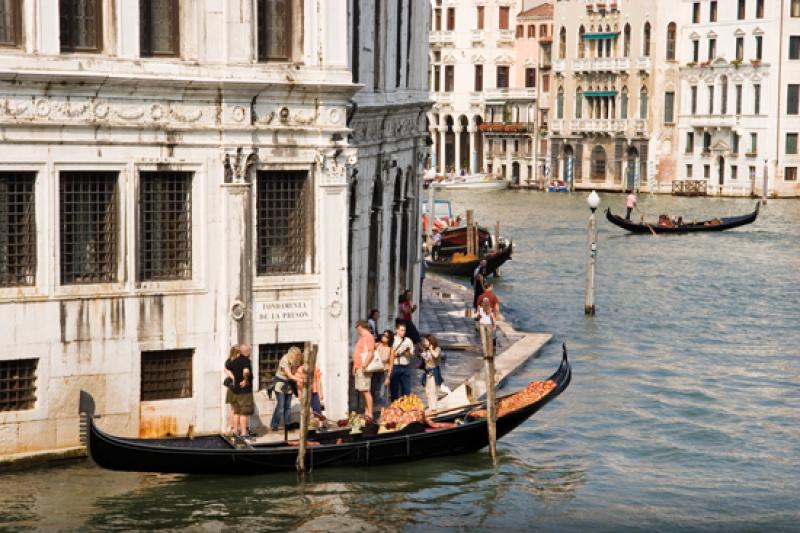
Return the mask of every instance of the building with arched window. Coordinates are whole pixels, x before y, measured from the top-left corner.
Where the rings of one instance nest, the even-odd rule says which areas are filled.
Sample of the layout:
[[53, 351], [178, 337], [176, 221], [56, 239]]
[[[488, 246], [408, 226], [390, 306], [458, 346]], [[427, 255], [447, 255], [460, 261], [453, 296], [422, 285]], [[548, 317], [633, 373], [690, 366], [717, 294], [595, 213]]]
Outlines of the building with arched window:
[[[677, 63], [667, 60], [667, 24], [662, 24], [674, 9], [669, 2], [620, 0], [611, 3], [556, 2], [554, 16], [555, 31], [558, 36], [558, 51], [554, 64], [555, 115], [550, 125], [550, 176], [567, 182], [575, 189], [625, 190], [630, 189], [659, 191], [669, 187], [659, 182], [671, 178], [674, 162], [675, 115], [667, 107], [673, 104], [678, 84]], [[675, 25], [672, 29], [672, 54], [675, 49]]]

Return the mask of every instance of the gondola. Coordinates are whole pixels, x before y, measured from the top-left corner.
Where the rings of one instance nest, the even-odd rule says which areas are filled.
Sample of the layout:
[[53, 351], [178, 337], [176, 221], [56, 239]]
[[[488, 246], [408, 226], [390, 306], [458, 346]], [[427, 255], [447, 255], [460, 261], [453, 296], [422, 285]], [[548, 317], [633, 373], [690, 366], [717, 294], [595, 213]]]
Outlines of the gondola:
[[435, 260], [431, 259], [426, 259], [426, 265], [429, 271], [444, 274], [456, 276], [464, 276], [471, 277], [478, 266], [481, 259], [487, 260], [487, 275], [495, 273], [502, 264], [511, 259], [513, 248], [513, 243], [509, 241], [507, 242], [501, 242], [500, 250], [487, 252], [479, 258], [466, 261], [453, 261], [454, 256], [440, 257]]
[[[121, 438], [107, 434], [98, 428], [90, 408], [83, 411], [88, 419], [88, 452], [98, 466], [111, 470], [166, 473], [240, 475], [264, 474], [295, 470], [298, 448], [285, 442], [235, 447], [221, 435], [156, 439]], [[466, 407], [460, 411], [433, 418], [437, 422], [458, 422], [451, 427], [441, 429], [431, 428], [419, 422], [411, 423], [401, 431], [377, 434], [343, 435], [339, 431], [328, 437], [323, 433], [309, 435], [309, 440], [319, 444], [307, 448], [306, 464], [308, 468], [355, 466], [362, 467], [404, 462], [439, 456], [448, 456], [476, 451], [488, 445], [486, 419], [466, 416], [470, 408]], [[561, 365], [550, 378], [555, 382], [555, 388], [537, 401], [506, 414], [497, 420], [497, 437], [502, 437], [520, 425], [564, 391], [571, 381], [571, 370], [565, 345]], [[82, 403], [93, 403], [88, 395], [84, 392]]]
[[759, 204], [757, 203], [753, 212], [749, 214], [695, 222], [687, 222], [679, 225], [665, 226], [654, 223], [643, 222], [639, 223], [628, 220], [618, 215], [611, 213], [610, 208], [606, 208], [606, 217], [609, 222], [633, 233], [646, 234], [674, 234], [700, 232], [718, 232], [749, 224], [755, 221], [759, 212]]

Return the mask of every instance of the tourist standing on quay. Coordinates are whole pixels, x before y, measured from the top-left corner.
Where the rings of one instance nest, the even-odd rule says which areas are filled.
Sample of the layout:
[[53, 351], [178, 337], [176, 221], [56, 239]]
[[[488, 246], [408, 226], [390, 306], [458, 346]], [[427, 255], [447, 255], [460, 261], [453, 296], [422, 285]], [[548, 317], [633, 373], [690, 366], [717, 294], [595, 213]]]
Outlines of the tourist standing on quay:
[[489, 298], [482, 298], [478, 311], [478, 319], [480, 336], [484, 355], [494, 355], [495, 346], [495, 341], [496, 323], [497, 317], [494, 310], [491, 305]]
[[363, 397], [365, 405], [365, 417], [371, 419], [373, 415], [373, 400], [371, 392], [371, 380], [369, 376], [365, 371], [368, 364], [372, 360], [375, 348], [375, 340], [370, 329], [369, 325], [366, 321], [360, 320], [356, 324], [356, 330], [359, 337], [354, 350], [353, 357], [353, 372], [355, 389], [361, 393]]
[[270, 427], [272, 431], [276, 431], [281, 427], [286, 428], [290, 423], [291, 401], [292, 395], [297, 393], [297, 385], [298, 378], [297, 371], [302, 364], [302, 351], [296, 346], [291, 346], [284, 356], [280, 359], [277, 372], [273, 378], [270, 388], [276, 394], [276, 404], [271, 421]]
[[443, 381], [440, 367], [441, 349], [436, 338], [432, 335], [428, 335], [422, 338], [422, 344], [423, 350], [420, 355], [423, 361], [423, 370], [422, 383], [426, 393], [428, 408], [430, 412], [436, 411], [437, 407], [439, 388]]
[[487, 264], [486, 260], [482, 259], [473, 274], [472, 281], [474, 291], [473, 304], [472, 309], [477, 313], [479, 298], [486, 290], [486, 279], [487, 271], [486, 273]]
[[381, 335], [375, 349], [375, 353], [380, 359], [383, 365], [383, 370], [375, 371], [370, 374], [371, 384], [371, 391], [374, 406], [384, 406], [387, 404], [386, 399], [386, 391], [389, 386], [389, 378], [394, 360], [394, 352], [392, 348], [394, 340], [394, 335], [392, 331], [387, 328]]
[[233, 407], [233, 401], [234, 395], [232, 391], [235, 377], [233, 373], [230, 369], [230, 364], [238, 357], [240, 352], [238, 345], [233, 345], [230, 349], [224, 367], [224, 373], [225, 375], [224, 384], [226, 388], [226, 395], [225, 400], [227, 420], [227, 428], [226, 432], [230, 434], [235, 432], [236, 428], [236, 422]]
[[630, 216], [633, 210], [636, 206], [636, 197], [633, 190], [629, 190], [626, 200], [626, 220], [630, 220]]
[[391, 370], [390, 379], [390, 399], [393, 401], [400, 397], [411, 393], [411, 371], [410, 366], [411, 360], [414, 354], [414, 345], [411, 340], [406, 335], [406, 326], [398, 320], [393, 343], [394, 359]]
[[422, 341], [420, 335], [413, 321], [413, 313], [416, 309], [416, 305], [411, 304], [413, 295], [411, 290], [406, 290], [400, 297], [399, 299], [397, 320], [402, 322], [406, 327], [406, 336], [411, 339], [416, 346]]
[[237, 358], [230, 360], [226, 363], [226, 368], [231, 372], [233, 381], [232, 388], [233, 397], [232, 402], [234, 417], [234, 428], [242, 438], [249, 437], [248, 430], [248, 417], [254, 413], [254, 404], [252, 392], [252, 366], [250, 358], [251, 348], [248, 344], [243, 344], [239, 347]]
[[499, 300], [496, 295], [493, 291], [493, 286], [490, 282], [485, 282], [484, 286], [485, 288], [484, 292], [478, 297], [478, 301], [482, 303], [484, 299], [488, 299], [492, 310], [496, 319], [498, 319], [501, 317], [500, 308], [500, 304]]

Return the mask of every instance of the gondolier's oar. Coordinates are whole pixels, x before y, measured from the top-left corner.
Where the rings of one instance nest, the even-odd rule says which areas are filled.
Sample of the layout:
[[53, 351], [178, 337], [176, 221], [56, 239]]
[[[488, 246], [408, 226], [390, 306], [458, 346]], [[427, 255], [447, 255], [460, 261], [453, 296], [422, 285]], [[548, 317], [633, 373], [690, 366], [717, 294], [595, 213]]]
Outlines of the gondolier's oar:
[[638, 206], [634, 206], [634, 209], [642, 215], [642, 224], [644, 224], [651, 232], [653, 236], [657, 236], [657, 234], [649, 223], [644, 222], [644, 218], [645, 214], [640, 210], [639, 210]]

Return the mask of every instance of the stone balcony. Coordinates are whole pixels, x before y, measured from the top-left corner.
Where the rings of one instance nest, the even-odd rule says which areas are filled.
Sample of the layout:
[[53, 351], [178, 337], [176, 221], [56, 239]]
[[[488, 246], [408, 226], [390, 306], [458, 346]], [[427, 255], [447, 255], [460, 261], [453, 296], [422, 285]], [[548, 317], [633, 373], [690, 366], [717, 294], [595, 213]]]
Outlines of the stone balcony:
[[432, 92], [434, 102], [441, 105], [452, 105], [454, 97], [452, 92]]
[[482, 45], [484, 40], [484, 30], [472, 30], [471, 33], [471, 42], [474, 44], [478, 44]]
[[731, 129], [737, 126], [738, 122], [736, 115], [692, 115], [688, 117], [690, 127], [695, 128], [706, 128], [727, 129]]
[[470, 105], [477, 106], [481, 105], [483, 102], [483, 92], [477, 91], [471, 91], [469, 97], [469, 101]]
[[524, 101], [531, 101], [535, 100], [537, 96], [537, 92], [536, 88], [496, 88], [494, 89], [489, 89], [484, 91], [484, 97], [487, 102]]
[[621, 72], [627, 72], [630, 68], [630, 58], [625, 58], [604, 57], [602, 58], [579, 58], [572, 61], [573, 71], [578, 72], [594, 73]]
[[643, 56], [636, 59], [636, 66], [637, 70], [642, 71], [650, 71], [652, 68], [652, 62], [651, 57]]
[[497, 44], [500, 46], [506, 45], [513, 46], [515, 43], [515, 35], [514, 30], [498, 30]]
[[552, 62], [553, 70], [554, 72], [559, 73], [564, 73], [566, 70], [566, 60], [564, 59], [557, 59]]
[[612, 134], [621, 133], [626, 130], [628, 121], [624, 119], [576, 119], [571, 121], [570, 126], [573, 133], [603, 133]]
[[552, 120], [551, 127], [551, 131], [556, 132], [560, 132], [564, 131], [564, 120], [562, 119], [554, 119], [556, 120]]
[[455, 35], [453, 31], [434, 31], [429, 33], [429, 43], [432, 45], [446, 46], [455, 44]]

